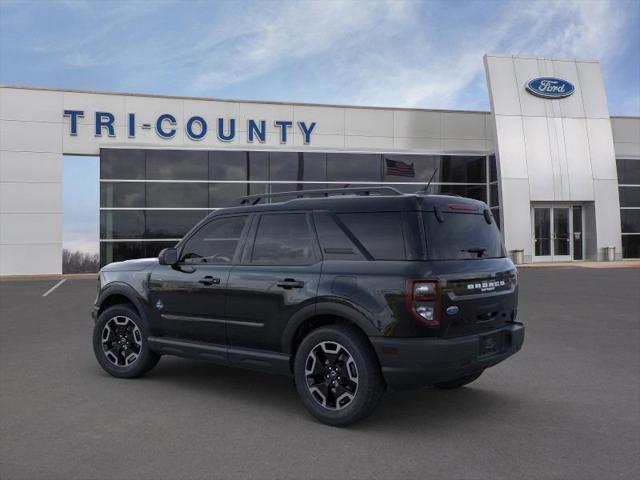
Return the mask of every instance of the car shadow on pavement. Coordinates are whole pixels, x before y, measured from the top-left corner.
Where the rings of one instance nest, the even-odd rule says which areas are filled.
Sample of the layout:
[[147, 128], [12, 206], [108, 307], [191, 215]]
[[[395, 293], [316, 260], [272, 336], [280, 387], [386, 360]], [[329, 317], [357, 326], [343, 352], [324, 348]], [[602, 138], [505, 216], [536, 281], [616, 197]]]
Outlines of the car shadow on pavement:
[[[522, 409], [527, 401], [506, 388], [499, 391], [483, 386], [482, 378], [473, 384], [456, 390], [440, 390], [428, 387], [407, 391], [387, 391], [381, 403], [372, 416], [349, 428], [361, 431], [435, 429], [450, 429], [452, 424], [495, 416], [499, 418], [515, 409]], [[178, 399], [186, 392], [204, 394], [219, 398], [232, 399], [234, 403], [253, 409], [259, 409], [263, 417], [271, 411], [279, 417], [284, 413], [289, 416], [297, 416], [302, 421], [317, 423], [306, 411], [299, 399], [292, 378], [217, 365], [211, 363], [174, 358], [163, 358], [158, 366], [143, 379], [155, 384], [160, 383], [175, 390]]]

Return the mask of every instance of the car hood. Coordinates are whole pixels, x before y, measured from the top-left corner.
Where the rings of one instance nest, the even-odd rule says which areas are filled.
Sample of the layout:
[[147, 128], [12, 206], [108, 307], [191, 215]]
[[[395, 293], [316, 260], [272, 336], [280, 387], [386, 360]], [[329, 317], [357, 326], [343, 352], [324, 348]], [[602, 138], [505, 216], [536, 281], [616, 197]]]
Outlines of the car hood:
[[111, 263], [107, 265], [101, 269], [102, 272], [125, 271], [141, 271], [151, 267], [158, 264], [158, 258], [144, 258], [140, 259], [127, 260], [122, 262], [117, 262]]

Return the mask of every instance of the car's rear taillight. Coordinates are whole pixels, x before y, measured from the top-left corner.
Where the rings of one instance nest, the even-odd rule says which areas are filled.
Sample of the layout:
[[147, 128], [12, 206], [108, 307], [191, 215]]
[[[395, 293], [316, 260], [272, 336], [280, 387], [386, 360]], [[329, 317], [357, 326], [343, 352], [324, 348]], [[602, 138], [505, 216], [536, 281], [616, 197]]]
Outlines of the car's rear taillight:
[[438, 282], [434, 281], [420, 280], [412, 280], [407, 282], [407, 290], [406, 294], [407, 306], [417, 320], [430, 327], [438, 327], [440, 324], [440, 295]]

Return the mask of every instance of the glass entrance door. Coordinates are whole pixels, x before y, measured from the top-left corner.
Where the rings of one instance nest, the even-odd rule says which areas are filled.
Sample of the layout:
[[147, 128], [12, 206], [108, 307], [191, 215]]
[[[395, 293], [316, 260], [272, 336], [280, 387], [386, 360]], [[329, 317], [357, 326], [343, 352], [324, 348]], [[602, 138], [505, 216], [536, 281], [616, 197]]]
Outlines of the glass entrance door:
[[573, 226], [573, 260], [583, 260], [583, 238], [582, 215], [582, 206], [572, 206]]
[[553, 249], [552, 253], [553, 261], [571, 261], [571, 237], [570, 212], [570, 208], [558, 207], [552, 208], [553, 224]]
[[538, 261], [552, 261], [551, 250], [551, 208], [543, 207], [536, 207], [534, 210], [534, 255]]
[[581, 260], [583, 256], [582, 206], [537, 206], [533, 208], [533, 221], [534, 261], [560, 261]]

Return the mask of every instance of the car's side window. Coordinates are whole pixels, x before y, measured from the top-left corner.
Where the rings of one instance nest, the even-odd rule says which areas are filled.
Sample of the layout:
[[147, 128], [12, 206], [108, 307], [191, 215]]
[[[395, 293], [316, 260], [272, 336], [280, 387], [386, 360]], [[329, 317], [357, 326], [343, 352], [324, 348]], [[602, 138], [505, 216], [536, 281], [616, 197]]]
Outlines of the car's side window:
[[251, 260], [251, 264], [264, 265], [308, 265], [314, 262], [315, 258], [313, 237], [305, 213], [294, 213], [290, 214], [266, 214], [261, 216], [257, 230]]
[[368, 212], [364, 213], [346, 213], [336, 215], [346, 227], [359, 241], [375, 260], [406, 260], [405, 244], [403, 234], [403, 226], [402, 215], [398, 212]]
[[191, 237], [186, 241], [181, 251], [181, 256], [180, 261], [184, 263], [197, 264], [203, 263], [210, 264], [226, 264], [232, 262], [243, 230], [247, 220], [247, 216], [233, 216], [235, 217], [222, 218], [213, 220], [202, 227]]

